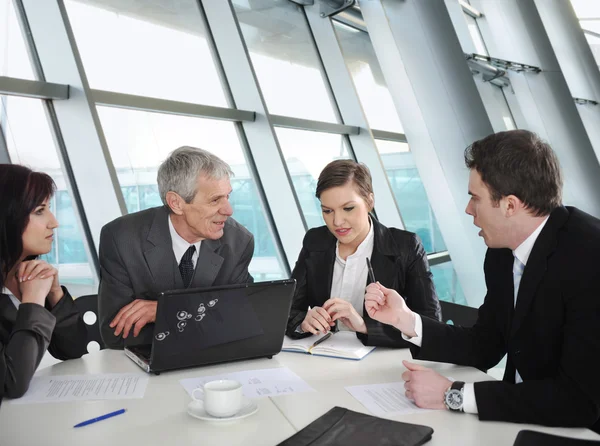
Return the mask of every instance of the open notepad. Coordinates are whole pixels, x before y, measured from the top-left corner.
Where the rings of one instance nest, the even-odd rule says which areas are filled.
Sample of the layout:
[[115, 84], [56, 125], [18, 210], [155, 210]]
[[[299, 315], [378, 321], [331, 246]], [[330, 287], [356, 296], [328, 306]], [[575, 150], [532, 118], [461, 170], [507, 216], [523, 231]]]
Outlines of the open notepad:
[[315, 347], [311, 348], [314, 343], [326, 335], [315, 335], [302, 339], [294, 340], [285, 335], [282, 351], [305, 353], [320, 356], [326, 356], [346, 359], [359, 360], [363, 358], [371, 352], [375, 347], [368, 347], [363, 345], [354, 332], [346, 331], [341, 331], [336, 333]]

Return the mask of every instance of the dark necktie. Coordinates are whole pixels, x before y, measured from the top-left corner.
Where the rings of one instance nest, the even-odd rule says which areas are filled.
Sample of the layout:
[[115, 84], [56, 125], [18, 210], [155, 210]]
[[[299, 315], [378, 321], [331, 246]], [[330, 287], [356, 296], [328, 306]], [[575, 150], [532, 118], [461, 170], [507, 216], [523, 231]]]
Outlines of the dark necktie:
[[192, 258], [196, 250], [195, 246], [191, 245], [184, 254], [180, 262], [179, 267], [180, 272], [186, 289], [189, 286], [194, 272], [194, 268]]

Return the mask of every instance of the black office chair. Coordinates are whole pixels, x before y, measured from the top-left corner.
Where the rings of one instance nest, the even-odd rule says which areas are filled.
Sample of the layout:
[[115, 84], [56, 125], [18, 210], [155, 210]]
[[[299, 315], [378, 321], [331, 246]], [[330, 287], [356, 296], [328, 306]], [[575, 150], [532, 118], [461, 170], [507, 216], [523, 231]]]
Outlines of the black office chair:
[[[86, 295], [74, 299], [74, 303], [84, 318], [84, 323], [85, 321], [88, 335], [88, 353], [89, 351], [89, 343], [94, 341], [98, 343], [101, 349], [105, 349], [106, 347], [102, 340], [99, 327], [98, 306], [98, 295]], [[94, 322], [90, 324], [87, 322], [91, 319]], [[94, 313], [92, 314], [85, 315], [89, 312]]]
[[448, 324], [466, 327], [472, 327], [477, 320], [478, 314], [478, 310], [479, 309], [444, 301], [440, 301], [443, 321]]

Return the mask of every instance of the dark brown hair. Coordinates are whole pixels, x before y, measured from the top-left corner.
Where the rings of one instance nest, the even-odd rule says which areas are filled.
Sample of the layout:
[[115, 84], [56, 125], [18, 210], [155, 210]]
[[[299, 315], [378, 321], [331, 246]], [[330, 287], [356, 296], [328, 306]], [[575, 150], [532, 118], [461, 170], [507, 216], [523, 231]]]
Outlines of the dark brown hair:
[[4, 286], [7, 274], [18, 263], [23, 251], [22, 236], [29, 222], [30, 214], [45, 200], [53, 195], [56, 187], [54, 182], [50, 176], [44, 173], [35, 172], [24, 166], [9, 164], [0, 164], [0, 291]]
[[358, 192], [372, 210], [374, 204], [372, 197], [373, 192], [372, 179], [369, 169], [365, 164], [356, 162], [357, 161], [346, 159], [341, 159], [330, 162], [323, 170], [319, 176], [316, 189], [316, 197], [320, 199], [321, 194], [326, 190], [335, 187], [343, 186], [349, 182], [353, 182]]
[[562, 204], [562, 188], [563, 182], [560, 166], [556, 156], [550, 145], [541, 139], [536, 134], [526, 130], [511, 130], [492, 134], [474, 143], [464, 151], [465, 165], [470, 169], [475, 169], [489, 189], [493, 203], [496, 203], [505, 196], [512, 195], [518, 197], [535, 216], [544, 216], [549, 214], [556, 208]]

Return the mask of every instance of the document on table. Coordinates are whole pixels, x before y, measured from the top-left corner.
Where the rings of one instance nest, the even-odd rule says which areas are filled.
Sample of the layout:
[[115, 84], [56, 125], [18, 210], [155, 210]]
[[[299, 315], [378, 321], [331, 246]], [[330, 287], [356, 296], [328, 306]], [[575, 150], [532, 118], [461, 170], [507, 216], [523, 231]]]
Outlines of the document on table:
[[243, 386], [243, 390], [246, 397], [253, 398], [267, 397], [293, 393], [310, 392], [316, 391], [297, 375], [288, 368], [283, 367], [281, 368], [274, 368], [235, 372], [218, 375], [193, 378], [180, 380], [180, 382], [189, 395], [191, 396], [194, 389], [201, 387], [207, 382], [216, 380], [229, 379], [239, 381]]
[[103, 374], [101, 375], [75, 375], [53, 376], [34, 377], [26, 394], [19, 399], [12, 400], [13, 404], [79, 401], [98, 400], [135, 399], [143, 398], [149, 379], [148, 375], [132, 374]]
[[410, 400], [405, 396], [404, 381], [390, 383], [352, 386], [344, 387], [347, 391], [373, 414], [380, 417], [386, 417], [404, 414], [424, 412], [429, 410], [418, 408], [413, 401]]

